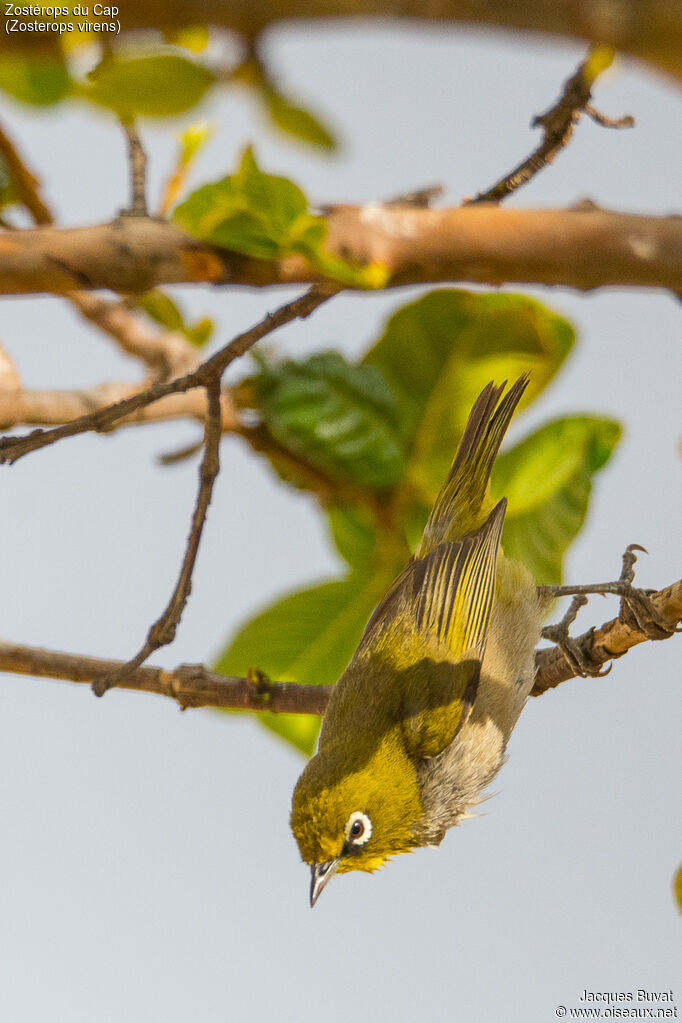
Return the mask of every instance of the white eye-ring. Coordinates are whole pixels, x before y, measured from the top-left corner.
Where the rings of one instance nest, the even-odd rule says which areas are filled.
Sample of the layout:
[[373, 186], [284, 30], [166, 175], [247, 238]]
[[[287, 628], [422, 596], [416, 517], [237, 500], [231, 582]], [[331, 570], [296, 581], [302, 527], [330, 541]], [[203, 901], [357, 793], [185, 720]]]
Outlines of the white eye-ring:
[[372, 835], [372, 823], [369, 817], [364, 813], [360, 811], [354, 811], [350, 816], [346, 825], [346, 838], [351, 845], [357, 848], [363, 847], [368, 842]]

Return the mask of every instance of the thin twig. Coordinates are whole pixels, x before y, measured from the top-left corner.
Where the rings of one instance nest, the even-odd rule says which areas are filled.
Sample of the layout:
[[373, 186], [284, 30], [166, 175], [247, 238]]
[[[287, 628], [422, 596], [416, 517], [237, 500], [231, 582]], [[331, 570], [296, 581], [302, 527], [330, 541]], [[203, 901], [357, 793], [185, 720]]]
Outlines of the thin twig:
[[[261, 680], [254, 684], [255, 672], [250, 678], [228, 677], [211, 671], [200, 665], [184, 665], [172, 670], [149, 666], [136, 668], [121, 684], [121, 688], [158, 694], [177, 700], [181, 707], [215, 707], [278, 712], [324, 714], [332, 687]], [[103, 674], [110, 674], [122, 667], [122, 662], [64, 653], [0, 641], [0, 671], [11, 673], [89, 683]], [[603, 663], [648, 640], [647, 635], [615, 618], [596, 630], [591, 629], [576, 640], [593, 660]], [[538, 696], [574, 676], [561, 650], [551, 647], [536, 652], [537, 674], [532, 696]], [[650, 596], [659, 612], [673, 626], [682, 621], [682, 579]]]
[[602, 127], [613, 129], [617, 129], [630, 128], [635, 126], [635, 120], [632, 115], [628, 115], [618, 118], [611, 118], [603, 114], [594, 107], [591, 103], [587, 103], [584, 108], [584, 112], [596, 123]]
[[0, 437], [0, 464], [12, 464], [25, 455], [50, 445], [61, 439], [92, 431], [106, 431], [123, 418], [169, 395], [183, 393], [194, 388], [207, 386], [217, 373], [222, 374], [228, 365], [264, 337], [280, 327], [298, 318], [305, 318], [340, 290], [341, 286], [315, 286], [301, 296], [266, 315], [262, 321], [235, 338], [192, 372], [173, 380], [155, 383], [147, 389], [53, 429], [34, 431], [22, 437]]
[[532, 127], [540, 127], [543, 131], [543, 138], [539, 146], [522, 162], [488, 189], [465, 201], [464, 205], [472, 205], [485, 202], [499, 202], [528, 182], [554, 159], [558, 152], [567, 145], [583, 112], [587, 112], [595, 121], [605, 127], [631, 127], [635, 120], [630, 116], [614, 121], [596, 112], [590, 104], [591, 92], [595, 76], [588, 73], [590, 59], [589, 55], [565, 84], [562, 94], [557, 103], [543, 114], [535, 117], [532, 122]]
[[48, 225], [54, 223], [51, 211], [42, 198], [40, 191], [40, 183], [38, 179], [28, 168], [6, 133], [0, 128], [0, 153], [4, 160], [18, 199], [31, 214], [35, 223], [39, 225]]
[[157, 456], [157, 464], [166, 467], [176, 465], [191, 458], [202, 450], [203, 445], [203, 441], [191, 443], [177, 449], [163, 453]]
[[126, 213], [133, 216], [146, 216], [148, 211], [146, 196], [146, 180], [147, 156], [134, 122], [123, 120], [122, 124], [128, 143], [128, 155], [130, 168], [131, 198], [130, 206]]
[[199, 487], [188, 539], [179, 577], [170, 599], [162, 615], [151, 627], [144, 645], [133, 658], [114, 672], [95, 679], [92, 689], [100, 697], [109, 689], [118, 685], [158, 649], [172, 642], [191, 591], [191, 580], [212, 494], [215, 481], [219, 472], [219, 447], [222, 430], [221, 411], [220, 374], [217, 372], [206, 388], [208, 407], [205, 431], [204, 453], [199, 474]]

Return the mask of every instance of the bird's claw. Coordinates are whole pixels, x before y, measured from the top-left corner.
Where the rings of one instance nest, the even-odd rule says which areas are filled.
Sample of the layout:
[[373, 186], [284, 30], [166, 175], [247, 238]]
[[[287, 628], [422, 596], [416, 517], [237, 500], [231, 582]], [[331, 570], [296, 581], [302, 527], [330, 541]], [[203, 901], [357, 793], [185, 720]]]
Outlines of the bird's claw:
[[555, 643], [559, 648], [574, 674], [583, 677], [603, 677], [610, 672], [612, 665], [607, 668], [592, 662], [579, 642], [570, 637], [569, 630], [580, 608], [587, 603], [587, 597], [583, 594], [575, 594], [568, 609], [560, 622], [542, 628], [541, 637]]
[[672, 626], [662, 617], [653, 603], [650, 595], [656, 590], [647, 590], [633, 586], [635, 574], [636, 551], [648, 553], [645, 548], [638, 544], [629, 544], [623, 555], [623, 562], [621, 574], [616, 584], [618, 594], [621, 598], [619, 619], [625, 624], [643, 633], [651, 640], [658, 640], [670, 637], [676, 631], [676, 627]]

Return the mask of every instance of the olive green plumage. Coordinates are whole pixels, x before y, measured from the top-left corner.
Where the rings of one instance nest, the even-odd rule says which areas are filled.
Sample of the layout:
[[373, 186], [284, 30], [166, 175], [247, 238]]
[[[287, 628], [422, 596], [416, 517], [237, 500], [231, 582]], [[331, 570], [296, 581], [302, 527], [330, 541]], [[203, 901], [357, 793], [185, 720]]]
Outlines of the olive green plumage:
[[312, 867], [311, 903], [334, 872], [376, 869], [393, 855], [440, 842], [447, 829], [462, 819], [500, 768], [508, 740], [533, 683], [535, 649], [545, 608], [529, 573], [521, 564], [505, 559], [499, 544], [507, 501], [491, 506], [488, 483], [494, 459], [528, 379], [523, 375], [501, 398], [504, 388], [489, 384], [474, 403], [449, 475], [435, 503], [414, 556], [373, 613], [354, 656], [332, 692], [316, 755], [309, 761], [294, 791], [291, 825], [303, 857]]

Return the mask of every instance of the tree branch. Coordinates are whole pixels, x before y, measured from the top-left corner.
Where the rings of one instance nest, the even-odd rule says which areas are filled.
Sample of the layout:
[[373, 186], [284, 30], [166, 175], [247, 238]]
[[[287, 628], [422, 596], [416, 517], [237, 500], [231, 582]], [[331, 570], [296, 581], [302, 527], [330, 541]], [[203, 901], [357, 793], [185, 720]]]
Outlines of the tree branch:
[[551, 163], [560, 150], [567, 145], [581, 116], [584, 111], [603, 127], [620, 128], [634, 126], [634, 119], [630, 117], [613, 120], [602, 115], [590, 105], [591, 90], [599, 73], [612, 62], [613, 56], [611, 52], [605, 55], [599, 51], [590, 53], [566, 82], [559, 100], [543, 114], [535, 117], [532, 122], [532, 127], [542, 127], [543, 138], [540, 144], [523, 162], [488, 189], [467, 201], [465, 206], [483, 202], [499, 202], [528, 182], [541, 170]]
[[61, 439], [92, 431], [107, 431], [123, 420], [128, 419], [142, 409], [169, 396], [182, 394], [195, 388], [208, 386], [216, 376], [220, 376], [231, 362], [242, 355], [258, 341], [280, 327], [298, 318], [305, 318], [340, 290], [340, 286], [312, 287], [302, 296], [280, 307], [276, 312], [267, 314], [262, 321], [238, 336], [203, 363], [194, 371], [181, 377], [165, 382], [157, 381], [152, 386], [51, 430], [37, 430], [25, 436], [0, 438], [0, 464], [12, 463], [30, 452], [50, 445]]
[[122, 126], [128, 143], [128, 155], [130, 170], [131, 194], [130, 207], [125, 213], [138, 217], [147, 215], [146, 183], [147, 169], [147, 155], [134, 121], [122, 120]]
[[128, 662], [113, 672], [99, 677], [93, 683], [93, 691], [100, 697], [109, 689], [118, 685], [158, 649], [172, 642], [191, 591], [191, 581], [212, 495], [214, 484], [219, 472], [219, 449], [222, 430], [220, 384], [220, 376], [218, 372], [206, 387], [208, 411], [205, 430], [204, 453], [199, 472], [199, 486], [188, 539], [179, 576], [169, 601], [161, 616], [150, 628], [145, 642], [137, 654]]
[[[154, 375], [162, 378], [179, 375], [195, 369], [200, 360], [197, 350], [181, 333], [168, 331], [155, 331], [144, 325], [119, 301], [111, 301], [82, 291], [70, 290], [66, 297], [81, 315], [115, 340], [123, 351], [147, 365]], [[54, 225], [53, 213], [41, 196], [39, 179], [33, 174], [7, 134], [0, 128], [0, 154], [4, 159], [18, 198], [38, 225]], [[133, 202], [135, 202], [135, 188], [141, 188], [144, 203], [144, 181], [146, 157], [137, 136], [133, 131], [139, 150], [135, 148], [135, 143], [129, 134], [131, 173], [133, 179], [142, 175], [142, 185], [133, 181]]]
[[67, 294], [67, 298], [79, 311], [81, 315], [115, 340], [122, 351], [146, 364], [155, 376], [163, 379], [189, 372], [197, 367], [200, 361], [200, 352], [179, 331], [154, 331], [144, 324], [120, 301], [111, 301], [85, 291], [75, 291]]
[[[201, 665], [183, 665], [173, 670], [147, 666], [138, 667], [120, 683], [119, 688], [156, 694], [176, 700], [183, 709], [194, 707], [209, 707], [296, 713], [324, 713], [329, 695], [329, 686], [307, 686], [291, 683], [262, 683], [243, 678], [225, 676], [208, 670]], [[118, 671], [125, 662], [47, 650], [23, 645], [0, 642], [0, 671], [89, 684], [98, 677]]]
[[[159, 694], [176, 700], [183, 709], [190, 707], [211, 707], [293, 713], [324, 714], [331, 689], [327, 686], [310, 686], [285, 682], [256, 681], [252, 678], [227, 677], [208, 670], [200, 665], [182, 665], [172, 671], [148, 666], [138, 668], [125, 678], [119, 688]], [[23, 645], [0, 642], [0, 671], [86, 683], [122, 667], [122, 662], [46, 650]], [[646, 634], [614, 618], [597, 630], [590, 630], [576, 640], [588, 657], [598, 663], [604, 663], [649, 639]], [[536, 656], [537, 674], [532, 696], [538, 696], [574, 676], [563, 655], [556, 647], [538, 650]], [[674, 627], [682, 621], [682, 579], [651, 596], [660, 614]]]
[[[198, 387], [205, 388], [208, 403], [204, 455], [201, 466], [199, 487], [186, 549], [177, 583], [162, 616], [150, 627], [145, 644], [131, 660], [117, 666], [115, 670], [94, 680], [93, 691], [100, 697], [110, 688], [122, 684], [156, 650], [173, 640], [191, 589], [191, 580], [215, 480], [219, 471], [219, 445], [222, 429], [221, 378], [225, 369], [233, 360], [242, 355], [255, 343], [278, 327], [296, 318], [307, 316], [341, 289], [338, 285], [331, 289], [313, 288], [304, 295], [266, 316], [259, 324], [240, 335], [185, 377], [163, 383], [158, 382], [145, 392], [133, 396], [53, 430], [37, 431], [25, 438], [5, 438], [0, 444], [6, 455], [5, 460], [12, 462], [29, 451], [52, 443], [56, 440], [92, 429], [102, 429], [119, 422], [123, 417], [163, 397], [179, 394]], [[7, 450], [15, 453], [7, 457]]]
[[[0, 430], [23, 425], [48, 426], [59, 425], [108, 408], [147, 390], [146, 385], [114, 382], [72, 391], [23, 389], [19, 386], [11, 388], [0, 379]], [[206, 420], [206, 397], [200, 389], [180, 394], [170, 395], [150, 405], [144, 406], [128, 416], [117, 419], [111, 428], [180, 419], [192, 419], [202, 422]], [[228, 389], [221, 392], [222, 418], [222, 429], [224, 433], [240, 430], [241, 426]]]
[[[328, 216], [328, 250], [333, 254], [363, 266], [373, 262], [386, 266], [390, 274], [389, 287], [419, 283], [468, 282], [492, 285], [515, 283], [558, 285], [584, 290], [605, 286], [656, 287], [682, 291], [682, 218], [622, 214], [599, 209], [535, 210], [504, 209], [485, 204], [445, 210], [370, 205], [339, 207]], [[258, 286], [318, 282], [324, 279], [298, 255], [275, 261], [260, 260], [216, 248], [192, 238], [170, 223], [150, 219], [125, 217], [111, 223], [83, 228], [41, 228], [0, 233], [0, 294], [60, 293], [103, 288], [126, 294], [143, 293], [158, 285], [199, 282]]]
[[48, 225], [54, 223], [51, 211], [42, 198], [40, 191], [40, 181], [29, 169], [14, 146], [8, 135], [0, 127], [0, 154], [4, 160], [18, 200], [24, 205], [31, 215], [35, 223], [39, 225]]

